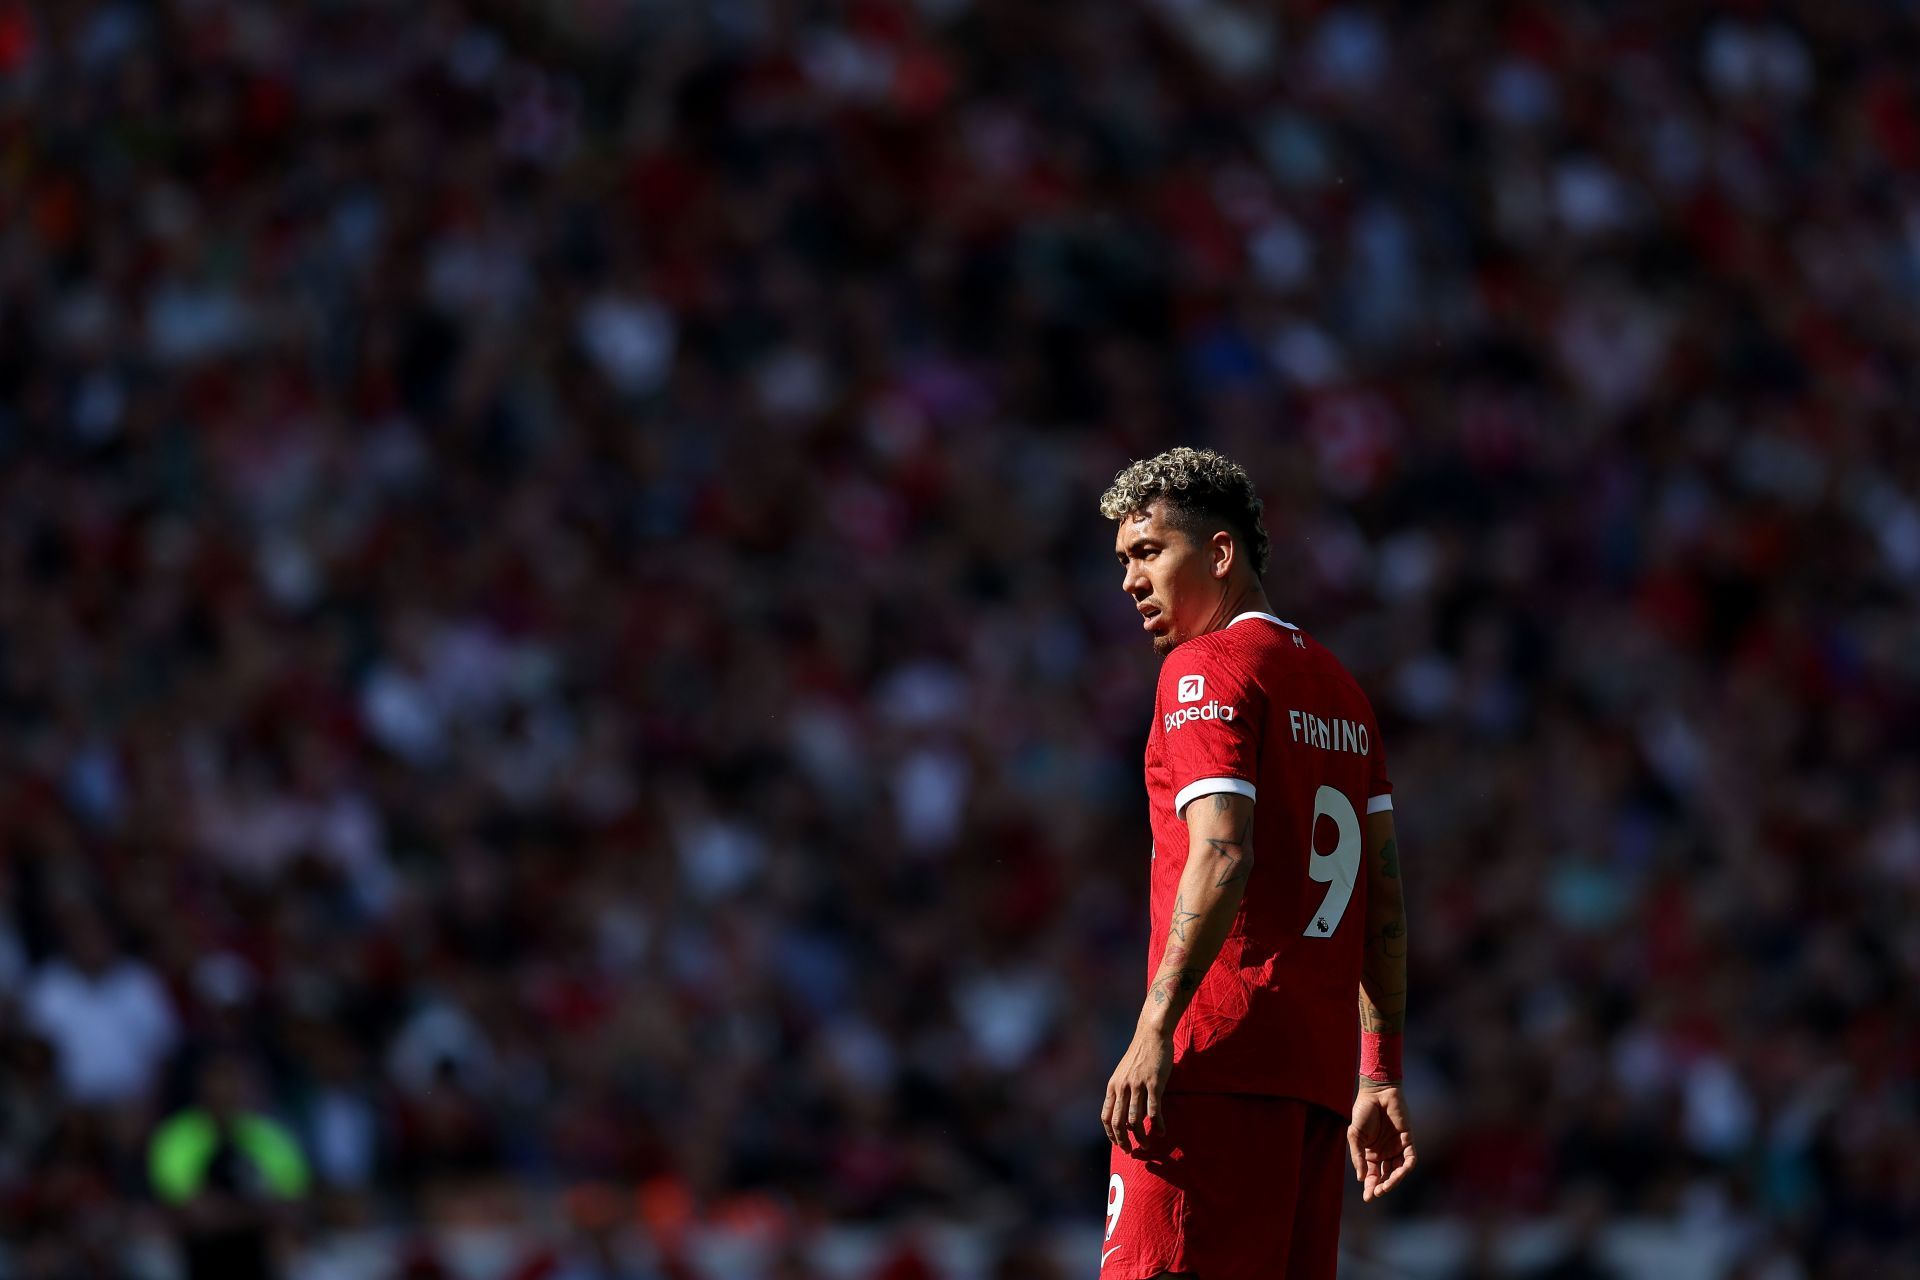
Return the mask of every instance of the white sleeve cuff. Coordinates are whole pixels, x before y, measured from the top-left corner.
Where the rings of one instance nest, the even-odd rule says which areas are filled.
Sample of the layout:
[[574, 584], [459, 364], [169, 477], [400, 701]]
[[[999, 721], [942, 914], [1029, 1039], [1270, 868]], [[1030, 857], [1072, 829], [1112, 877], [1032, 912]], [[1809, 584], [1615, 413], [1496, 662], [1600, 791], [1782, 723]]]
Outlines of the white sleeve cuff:
[[1378, 812], [1389, 811], [1393, 809], [1392, 797], [1389, 793], [1374, 796], [1369, 799], [1366, 806], [1366, 813], [1370, 815]]
[[1258, 798], [1254, 784], [1242, 779], [1231, 777], [1212, 777], [1198, 780], [1181, 789], [1174, 799], [1175, 817], [1182, 817], [1187, 804], [1194, 799], [1212, 794], [1229, 793], [1242, 795], [1250, 799]]

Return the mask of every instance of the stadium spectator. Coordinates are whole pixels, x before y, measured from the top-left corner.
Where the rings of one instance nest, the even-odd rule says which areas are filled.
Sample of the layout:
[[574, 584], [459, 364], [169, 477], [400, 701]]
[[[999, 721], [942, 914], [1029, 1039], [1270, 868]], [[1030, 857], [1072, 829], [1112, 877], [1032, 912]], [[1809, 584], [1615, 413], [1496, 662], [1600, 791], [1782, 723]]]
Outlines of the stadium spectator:
[[171, 1211], [177, 1225], [185, 1271], [189, 1280], [237, 1279], [280, 1275], [275, 1252], [284, 1246], [275, 1229], [285, 1221], [284, 1205], [302, 1200], [309, 1188], [309, 1169], [291, 1132], [252, 1105], [254, 1090], [249, 1063], [235, 1055], [221, 1054], [204, 1063], [199, 1072], [200, 1104], [168, 1118], [156, 1131], [149, 1150], [149, 1166], [155, 1194]]
[[65, 1095], [76, 1106], [106, 1106], [141, 1103], [149, 1096], [178, 1036], [177, 1022], [168, 997], [153, 971], [142, 961], [121, 954], [107, 925], [90, 907], [75, 905], [66, 910], [61, 925], [63, 949], [36, 969], [24, 999], [25, 1023], [53, 1046]]

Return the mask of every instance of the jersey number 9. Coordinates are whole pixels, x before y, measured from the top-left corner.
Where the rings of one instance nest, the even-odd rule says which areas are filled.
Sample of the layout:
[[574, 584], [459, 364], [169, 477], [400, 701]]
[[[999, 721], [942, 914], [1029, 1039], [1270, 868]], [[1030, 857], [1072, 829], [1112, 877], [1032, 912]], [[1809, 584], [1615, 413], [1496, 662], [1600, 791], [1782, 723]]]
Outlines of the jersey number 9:
[[[1309, 879], [1330, 885], [1325, 896], [1303, 930], [1303, 936], [1313, 938], [1331, 937], [1349, 905], [1362, 855], [1363, 846], [1360, 822], [1353, 804], [1342, 792], [1331, 786], [1323, 785], [1317, 789], [1309, 835]], [[1331, 854], [1321, 854], [1312, 848], [1313, 834], [1322, 815], [1331, 818], [1337, 828], [1338, 840]]]

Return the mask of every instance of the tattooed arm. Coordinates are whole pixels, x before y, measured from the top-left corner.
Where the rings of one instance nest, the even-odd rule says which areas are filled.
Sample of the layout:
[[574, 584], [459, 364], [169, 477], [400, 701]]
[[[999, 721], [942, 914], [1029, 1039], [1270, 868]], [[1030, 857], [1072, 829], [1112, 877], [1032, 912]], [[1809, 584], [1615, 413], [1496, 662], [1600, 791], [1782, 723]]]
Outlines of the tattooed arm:
[[1205, 974], [1214, 962], [1240, 905], [1254, 861], [1251, 839], [1254, 802], [1243, 795], [1221, 793], [1195, 799], [1185, 809], [1189, 832], [1189, 854], [1177, 889], [1163, 958], [1140, 1014], [1140, 1026], [1170, 1038]]
[[1407, 1106], [1400, 1087], [1400, 1046], [1407, 1006], [1407, 931], [1398, 852], [1391, 810], [1368, 816], [1367, 847], [1368, 904], [1359, 1003], [1363, 1047], [1361, 1072], [1348, 1135], [1351, 1161], [1365, 1201], [1370, 1201], [1394, 1187], [1417, 1163]]
[[1253, 800], [1233, 793], [1196, 798], [1185, 808], [1190, 844], [1170, 919], [1164, 954], [1139, 1017], [1133, 1041], [1109, 1081], [1101, 1118], [1110, 1141], [1122, 1148], [1145, 1137], [1144, 1121], [1150, 1117], [1159, 1123], [1160, 1101], [1171, 1072], [1173, 1031], [1205, 974], [1217, 957], [1239, 907], [1254, 863], [1252, 840]]
[[1368, 815], [1368, 903], [1361, 984], [1358, 996], [1361, 1032], [1398, 1035], [1404, 1031], [1408, 987], [1406, 918], [1399, 869], [1399, 856], [1391, 811]]

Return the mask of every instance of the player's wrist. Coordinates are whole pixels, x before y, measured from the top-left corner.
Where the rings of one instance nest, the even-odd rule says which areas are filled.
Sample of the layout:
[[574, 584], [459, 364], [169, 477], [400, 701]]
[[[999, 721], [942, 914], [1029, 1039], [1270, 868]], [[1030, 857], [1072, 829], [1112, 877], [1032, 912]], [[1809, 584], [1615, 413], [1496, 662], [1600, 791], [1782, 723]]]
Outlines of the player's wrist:
[[1404, 1076], [1403, 1059], [1403, 1034], [1396, 1032], [1361, 1032], [1361, 1057], [1359, 1077], [1362, 1087], [1380, 1088], [1397, 1086]]
[[1136, 1034], [1149, 1034], [1167, 1040], [1171, 1040], [1176, 1019], [1168, 1017], [1164, 1008], [1150, 1007], [1143, 1010], [1137, 1022]]

